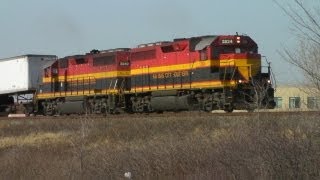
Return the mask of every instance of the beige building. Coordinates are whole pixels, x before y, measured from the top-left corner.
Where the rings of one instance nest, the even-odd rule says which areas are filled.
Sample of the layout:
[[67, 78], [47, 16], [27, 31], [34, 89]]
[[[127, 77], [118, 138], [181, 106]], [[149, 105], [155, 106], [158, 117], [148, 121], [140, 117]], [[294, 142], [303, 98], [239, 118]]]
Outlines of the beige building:
[[316, 92], [314, 89], [300, 86], [278, 86], [276, 89], [275, 94], [276, 110], [285, 110], [283, 111], [292, 110], [294, 111], [299, 110], [319, 110], [320, 108], [320, 94], [318, 93], [314, 93]]

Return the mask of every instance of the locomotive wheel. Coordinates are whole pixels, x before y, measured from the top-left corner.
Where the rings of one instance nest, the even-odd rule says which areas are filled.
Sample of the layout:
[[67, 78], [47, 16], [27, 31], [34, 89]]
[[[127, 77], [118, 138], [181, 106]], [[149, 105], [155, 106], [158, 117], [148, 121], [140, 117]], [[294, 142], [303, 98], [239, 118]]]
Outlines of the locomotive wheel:
[[211, 112], [213, 109], [213, 105], [211, 101], [207, 101], [209, 102], [205, 102], [205, 104], [203, 108], [205, 108], [203, 110], [207, 112]]
[[105, 114], [114, 114], [114, 109], [113, 109], [108, 106], [106, 111], [107, 113]]
[[138, 113], [143, 113], [144, 111], [144, 106], [141, 104], [136, 104], [138, 105], [134, 105], [133, 108], [133, 112]]
[[254, 107], [250, 107], [250, 105], [247, 109], [248, 112], [254, 112], [255, 108]]
[[234, 109], [233, 108], [231, 105], [229, 105], [225, 107], [224, 110], [225, 112], [229, 113], [233, 112]]
[[147, 111], [149, 112], [153, 112], [154, 111], [150, 103], [149, 103], [147, 107]]
[[61, 110], [57, 110], [56, 114], [57, 116], [61, 116], [63, 114], [59, 111]]
[[55, 111], [53, 110], [50, 111], [44, 110], [43, 113], [44, 116], [53, 116], [55, 113]]
[[132, 112], [135, 113], [142, 113], [144, 112], [144, 108], [143, 99], [140, 97], [132, 97], [131, 99], [132, 103], [132, 107], [130, 108], [132, 108]]
[[106, 108], [102, 107], [100, 110], [100, 111], [101, 114], [105, 114], [106, 116], [107, 112]]

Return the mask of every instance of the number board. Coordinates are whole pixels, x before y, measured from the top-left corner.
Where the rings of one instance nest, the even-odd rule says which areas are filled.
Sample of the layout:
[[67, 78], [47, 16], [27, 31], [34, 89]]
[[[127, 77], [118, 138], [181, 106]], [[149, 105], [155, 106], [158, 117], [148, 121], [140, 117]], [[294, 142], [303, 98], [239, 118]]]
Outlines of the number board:
[[223, 44], [233, 44], [233, 40], [231, 39], [224, 39], [220, 42]]

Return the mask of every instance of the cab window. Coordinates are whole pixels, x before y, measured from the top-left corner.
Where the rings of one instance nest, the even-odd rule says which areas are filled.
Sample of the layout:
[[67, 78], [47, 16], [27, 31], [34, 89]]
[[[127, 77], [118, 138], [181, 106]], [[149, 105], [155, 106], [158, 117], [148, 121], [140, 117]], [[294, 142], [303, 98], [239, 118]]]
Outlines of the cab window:
[[258, 53], [257, 47], [241, 47], [225, 46], [226, 47], [221, 46], [219, 47], [213, 47], [212, 53], [213, 59], [218, 59], [220, 54], [234, 54], [246, 53], [253, 54]]

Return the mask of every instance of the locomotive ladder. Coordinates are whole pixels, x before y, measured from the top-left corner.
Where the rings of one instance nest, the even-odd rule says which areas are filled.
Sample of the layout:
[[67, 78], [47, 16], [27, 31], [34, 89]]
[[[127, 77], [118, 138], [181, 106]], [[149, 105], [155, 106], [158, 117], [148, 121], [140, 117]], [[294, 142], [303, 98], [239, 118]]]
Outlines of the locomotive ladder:
[[117, 87], [118, 81], [118, 77], [115, 81], [114, 86], [113, 84], [113, 89], [112, 87], [113, 81], [113, 79], [111, 79], [111, 82], [110, 80], [108, 91], [112, 90], [111, 89], [115, 90], [114, 91], [114, 93]]
[[110, 81], [108, 90], [107, 89], [106, 93], [107, 95], [109, 91], [110, 93], [110, 91], [112, 87], [113, 79], [110, 80], [112, 81]]
[[116, 90], [117, 85], [118, 81], [118, 78], [117, 78], [114, 85], [113, 90]]
[[229, 62], [229, 66], [224, 67], [224, 75], [222, 83], [223, 87], [223, 91], [225, 94], [226, 90], [227, 82], [227, 72], [229, 75], [230, 71], [231, 69], [232, 71], [232, 73], [230, 78], [228, 78], [229, 81], [231, 82], [234, 78], [237, 67], [233, 66], [234, 68], [232, 69], [230, 65], [230, 64]]
[[[119, 96], [118, 102], [124, 102], [124, 88], [125, 82], [126, 81], [122, 80], [120, 86], [117, 88], [118, 83], [119, 79], [117, 79], [119, 78], [115, 79], [114, 86], [113, 83], [113, 79], [110, 81], [108, 90], [109, 92], [109, 94], [107, 91], [106, 93], [107, 95], [112, 94], [112, 91], [110, 94], [110, 89], [111, 91], [112, 89], [114, 94], [116, 92], [118, 92], [118, 98]], [[113, 85], [113, 87], [111, 86]]]
[[125, 78], [123, 78], [120, 85], [118, 90], [119, 96], [119, 102], [124, 102], [125, 100], [124, 93], [125, 87], [124, 89], [125, 83]]

